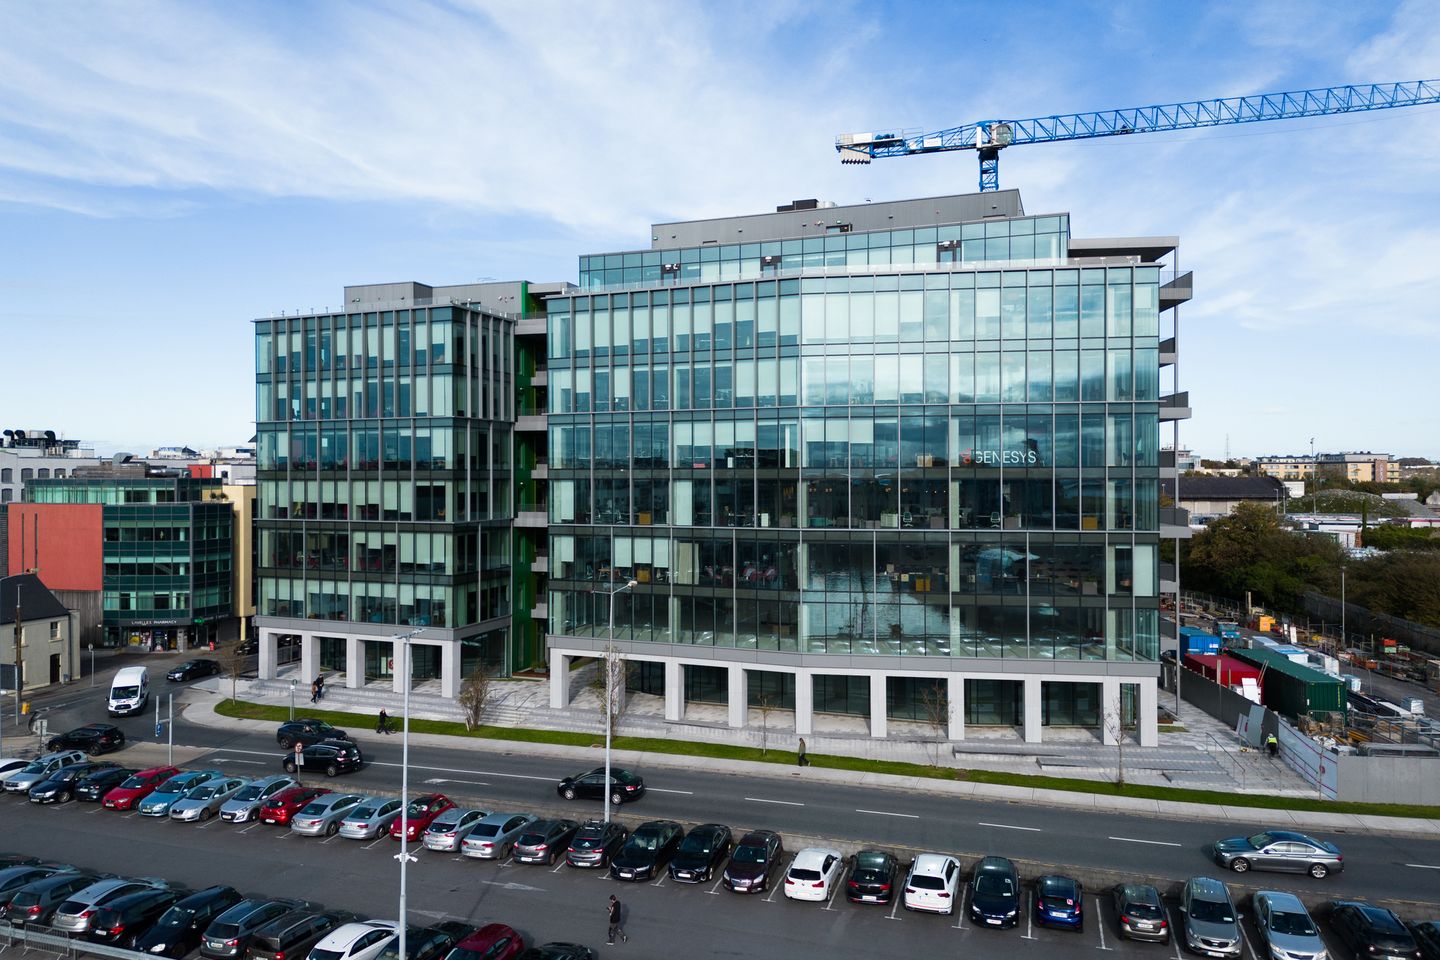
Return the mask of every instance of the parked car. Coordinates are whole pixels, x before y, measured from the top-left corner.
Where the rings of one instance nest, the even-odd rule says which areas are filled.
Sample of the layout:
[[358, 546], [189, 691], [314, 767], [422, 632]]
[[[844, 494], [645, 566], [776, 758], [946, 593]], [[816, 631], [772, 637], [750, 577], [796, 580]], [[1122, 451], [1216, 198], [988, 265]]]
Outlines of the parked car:
[[353, 919], [352, 915], [340, 911], [325, 912], [300, 909], [291, 911], [255, 930], [247, 950], [247, 957], [253, 960], [300, 960], [321, 939], [342, 924]]
[[609, 875], [618, 880], [646, 880], [658, 875], [674, 855], [684, 837], [684, 830], [678, 822], [664, 820], [642, 822], [611, 859]]
[[11, 773], [19, 770], [26, 766], [30, 760], [24, 758], [10, 757], [0, 758], [0, 786], [3, 786], [3, 779]]
[[865, 849], [856, 853], [850, 877], [847, 883], [847, 899], [853, 902], [891, 903], [899, 868], [898, 860], [891, 854], [881, 850]]
[[339, 832], [341, 822], [348, 813], [364, 801], [365, 797], [359, 794], [330, 793], [315, 798], [290, 819], [290, 828], [292, 832], [308, 836], [333, 835]]
[[62, 768], [87, 762], [89, 757], [81, 750], [64, 750], [46, 754], [28, 763], [23, 767], [6, 775], [3, 785], [5, 791], [11, 793], [27, 793], [31, 787], [47, 779]]
[[672, 879], [681, 882], [708, 882], [723, 864], [729, 855], [733, 843], [730, 827], [721, 824], [707, 823], [694, 828], [684, 837], [669, 865], [669, 873]]
[[1045, 875], [1036, 879], [1033, 903], [1034, 922], [1041, 927], [1059, 927], [1078, 931], [1083, 931], [1083, 887], [1079, 881], [1063, 875]]
[[65, 767], [53, 774], [47, 779], [36, 784], [29, 789], [28, 796], [31, 802], [44, 804], [53, 803], [66, 803], [74, 798], [79, 784], [87, 777], [101, 770], [114, 768], [114, 764], [107, 762], [90, 762]]
[[122, 878], [105, 878], [96, 880], [88, 886], [77, 891], [57, 907], [50, 921], [52, 928], [71, 934], [88, 933], [96, 910], [122, 897], [145, 889], [164, 888], [163, 882], [134, 880]]
[[13, 925], [19, 926], [29, 924], [40, 925], [47, 924], [55, 910], [75, 893], [92, 884], [96, 879], [93, 875], [77, 873], [60, 873], [28, 884], [13, 891], [0, 916]]
[[1427, 921], [1411, 925], [1412, 936], [1416, 941], [1423, 960], [1440, 960], [1440, 921]]
[[20, 864], [0, 869], [0, 908], [6, 903], [14, 891], [28, 885], [64, 872], [75, 872], [58, 865], [52, 866], [32, 864]]
[[1267, 949], [1265, 953], [1273, 960], [1290, 960], [1300, 957], [1314, 958], [1326, 955], [1327, 948], [1317, 926], [1299, 898], [1289, 892], [1259, 891], [1252, 896], [1255, 924], [1260, 938]]
[[756, 830], [745, 834], [734, 848], [722, 875], [722, 885], [735, 893], [759, 893], [769, 889], [775, 871], [784, 855], [783, 843], [779, 834], [766, 830]]
[[[408, 840], [416, 840], [440, 814], [457, 806], [445, 794], [435, 793], [418, 796], [410, 801], [404, 812], [403, 818]], [[401, 839], [402, 831], [402, 818], [398, 818], [391, 824], [390, 835], [395, 840]]]
[[180, 773], [178, 768], [171, 766], [164, 766], [145, 769], [137, 772], [118, 786], [103, 795], [102, 808], [128, 812], [149, 796], [163, 783], [168, 782], [170, 778]]
[[398, 926], [396, 922], [371, 920], [346, 923], [327, 934], [313, 947], [307, 956], [307, 960], [374, 960], [389, 942], [396, 937]]
[[174, 958], [182, 957], [198, 946], [205, 930], [213, 920], [242, 899], [236, 890], [228, 886], [216, 885], [186, 896], [166, 911], [150, 929], [140, 935], [133, 948], [140, 952]]
[[957, 903], [961, 871], [959, 861], [953, 857], [941, 854], [926, 853], [917, 856], [912, 864], [906, 879], [902, 904], [906, 909], [947, 914], [952, 914]]
[[1122, 938], [1165, 943], [1169, 943], [1170, 933], [1167, 912], [1160, 894], [1154, 886], [1146, 884], [1119, 884], [1114, 888], [1112, 896], [1119, 927], [1119, 933]]
[[461, 843], [461, 852], [464, 857], [483, 859], [502, 859], [510, 855], [514, 843], [523, 832], [538, 820], [533, 814], [494, 812], [477, 822]]
[[636, 800], [643, 796], [645, 788], [643, 778], [627, 770], [611, 767], [610, 790], [606, 789], [605, 771], [602, 766], [587, 773], [562, 779], [557, 785], [557, 793], [565, 799], [602, 799], [608, 792], [613, 805]]
[[110, 902], [95, 913], [87, 937], [93, 941], [132, 950], [140, 936], [151, 928], [165, 912], [181, 898], [182, 893], [170, 889], [154, 888], [129, 893]]
[[225, 803], [237, 794], [247, 783], [243, 778], [222, 776], [204, 782], [192, 788], [169, 808], [171, 820], [183, 822], [204, 821], [217, 815]]
[[28, 866], [40, 864], [40, 859], [26, 854], [6, 853], [0, 853], [0, 869], [6, 869], [13, 866]]
[[328, 788], [318, 787], [295, 786], [284, 789], [261, 804], [258, 817], [262, 823], [284, 826], [288, 826], [293, 815], [317, 797], [331, 792]]
[[[411, 927], [407, 928], [406, 960], [439, 960], [446, 955], [455, 944], [478, 931], [476, 927], [457, 921], [446, 921], [430, 927], [423, 928]], [[399, 945], [398, 937], [389, 942], [377, 956], [376, 960], [399, 960]]]
[[79, 750], [91, 756], [107, 753], [121, 748], [125, 742], [125, 735], [117, 726], [104, 723], [91, 723], [51, 738], [47, 742], [47, 750], [51, 752], [66, 750]]
[[[1017, 923], [1020, 903], [1020, 887], [1018, 873], [1012, 861], [1006, 858], [992, 856], [984, 858], [977, 863], [972, 876], [970, 916], [977, 925], [1004, 928], [1013, 926]], [[907, 898], [909, 893], [907, 880]]]
[[74, 793], [75, 799], [81, 801], [100, 802], [108, 792], [116, 788], [138, 772], [133, 768], [119, 767], [112, 764], [101, 764], [85, 775], [75, 784]]
[[1231, 838], [1215, 842], [1212, 852], [1217, 863], [1238, 873], [1244, 873], [1251, 869], [1301, 873], [1307, 873], [1318, 879], [1343, 870], [1343, 859], [1339, 850], [1334, 844], [1293, 831], [1267, 831], [1248, 837]]
[[388, 833], [393, 822], [399, 817], [401, 810], [401, 802], [398, 798], [368, 797], [348, 812], [341, 822], [339, 833], [342, 837], [365, 840], [372, 839]]
[[784, 892], [787, 899], [824, 902], [828, 900], [838, 885], [846, 864], [845, 856], [835, 849], [813, 847], [800, 850], [794, 857], [785, 877]]
[[554, 942], [529, 948], [518, 955], [518, 960], [595, 960], [597, 955], [594, 950], [586, 946], [578, 944], [561, 942]]
[[176, 774], [156, 788], [138, 805], [140, 816], [159, 817], [167, 817], [172, 806], [181, 799], [193, 788], [209, 780], [223, 776], [217, 769], [206, 771], [186, 771]]
[[219, 813], [221, 820], [236, 823], [250, 822], [259, 818], [259, 812], [264, 803], [281, 792], [297, 785], [297, 780], [287, 775], [275, 775], [250, 781], [221, 805]]
[[1222, 958], [1240, 957], [1242, 949], [1242, 938], [1234, 905], [1224, 884], [1212, 878], [1194, 877], [1187, 881], [1182, 890], [1180, 904], [1185, 945], [1194, 952], [1207, 956]]
[[282, 767], [288, 774], [294, 774], [299, 770], [320, 770], [330, 777], [362, 769], [364, 760], [360, 747], [352, 741], [335, 739], [325, 741], [302, 747], [302, 754], [288, 752], [282, 756]]
[[441, 851], [459, 851], [462, 842], [479, 821], [489, 814], [489, 811], [475, 808], [462, 808], [456, 807], [442, 813], [431, 822], [423, 833], [423, 843], [426, 849]]
[[1328, 918], [1332, 929], [1357, 958], [1387, 958], [1391, 960], [1421, 960], [1421, 952], [1412, 934], [1391, 910], [1361, 901], [1338, 900], [1332, 902]]
[[565, 819], [537, 820], [529, 825], [516, 839], [512, 845], [512, 859], [516, 862], [554, 864], [557, 858], [566, 851], [579, 828], [577, 821]]
[[221, 665], [213, 660], [201, 658], [186, 661], [170, 670], [166, 675], [166, 680], [174, 682], [182, 682], [217, 675], [222, 673]]
[[280, 746], [288, 749], [298, 742], [308, 746], [328, 740], [349, 740], [349, 734], [344, 730], [337, 728], [322, 720], [311, 718], [299, 718], [281, 724], [277, 730], [276, 741]]
[[274, 899], [248, 899], [239, 901], [217, 917], [206, 929], [200, 943], [200, 955], [215, 960], [230, 960], [244, 955], [255, 932], [269, 923], [294, 910], [309, 906], [298, 900], [278, 898]]
[[513, 960], [525, 950], [524, 938], [510, 926], [500, 923], [491, 923], [482, 927], [476, 932], [458, 943], [446, 956], [445, 960]]

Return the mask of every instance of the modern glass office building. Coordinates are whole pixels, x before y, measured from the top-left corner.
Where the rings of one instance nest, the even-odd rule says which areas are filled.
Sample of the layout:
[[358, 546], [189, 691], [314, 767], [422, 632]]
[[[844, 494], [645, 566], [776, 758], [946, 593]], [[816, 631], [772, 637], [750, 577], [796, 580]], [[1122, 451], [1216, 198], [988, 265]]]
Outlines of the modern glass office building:
[[667, 718], [682, 719], [688, 702], [726, 703], [731, 726], [746, 725], [750, 707], [762, 703], [794, 711], [796, 733], [812, 733], [815, 713], [862, 715], [874, 736], [886, 736], [888, 719], [941, 718], [953, 739], [975, 726], [1014, 726], [1036, 741], [1046, 726], [1083, 726], [1154, 742], [1159, 658], [1161, 509], [1160, 425], [1189, 415], [1174, 385], [1178, 305], [1189, 297], [1189, 276], [1175, 277], [1176, 238], [1076, 240], [1067, 214], [1027, 215], [1015, 190], [846, 207], [797, 202], [770, 214], [654, 226], [651, 249], [581, 257], [579, 290], [548, 298], [549, 652], [553, 707], [567, 706], [569, 661], [607, 648], [613, 597], [613, 643], [637, 687], [665, 695]]

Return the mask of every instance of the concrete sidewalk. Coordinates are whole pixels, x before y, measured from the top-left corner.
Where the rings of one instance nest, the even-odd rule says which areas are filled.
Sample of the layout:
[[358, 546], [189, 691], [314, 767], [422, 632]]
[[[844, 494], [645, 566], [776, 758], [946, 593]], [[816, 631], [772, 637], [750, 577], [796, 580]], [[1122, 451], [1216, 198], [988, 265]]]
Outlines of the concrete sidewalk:
[[[1227, 822], [1265, 822], [1276, 828], [1404, 834], [1440, 838], [1440, 819], [1406, 818], [1185, 803], [1066, 791], [871, 773], [813, 767], [800, 768], [779, 764], [616, 749], [612, 754], [615, 764], [641, 769], [684, 769], [717, 772], [753, 779], [798, 779], [848, 785], [860, 783], [870, 787], [909, 793], [919, 793], [1178, 819], [1200, 819]], [[468, 749], [480, 754], [509, 754], [521, 751], [529, 755], [568, 760], [582, 766], [600, 762], [603, 739], [595, 713], [596, 742], [588, 747], [464, 738], [433, 734], [411, 733], [411, 744], [451, 749]], [[223, 695], [217, 690], [202, 690], [199, 685], [191, 689], [195, 698], [184, 710], [186, 720], [202, 725], [274, 735], [275, 722], [227, 718], [214, 712]], [[288, 697], [262, 696], [242, 689], [243, 699], [288, 707]], [[321, 708], [343, 710], [350, 709], [328, 693]], [[309, 703], [296, 703], [296, 715], [303, 715]], [[812, 754], [826, 753], [811, 739]], [[789, 742], [773, 744], [776, 750], [789, 749]], [[394, 709], [391, 720], [398, 720], [399, 708]], [[932, 762], [923, 756], [914, 762]]]

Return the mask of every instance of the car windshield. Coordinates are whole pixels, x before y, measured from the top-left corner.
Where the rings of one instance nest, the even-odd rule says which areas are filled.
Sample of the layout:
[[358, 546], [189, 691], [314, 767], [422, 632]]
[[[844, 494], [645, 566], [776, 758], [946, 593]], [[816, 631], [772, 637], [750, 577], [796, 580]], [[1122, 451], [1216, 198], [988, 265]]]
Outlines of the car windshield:
[[1126, 912], [1133, 918], [1153, 920], [1162, 919], [1164, 915], [1158, 906], [1150, 903], [1129, 901]]
[[234, 799], [241, 802], [252, 801], [260, 798], [264, 788], [259, 785], [252, 784], [244, 787], [235, 795]]
[[147, 782], [146, 778], [138, 775], [134, 775], [127, 778], [121, 786], [121, 789], [137, 789], [144, 786]]
[[923, 875], [911, 877], [908, 886], [913, 888], [925, 890], [939, 890], [944, 889], [944, 884], [941, 878], [933, 876]]
[[369, 819], [377, 814], [379, 807], [367, 805], [358, 807], [350, 813], [350, 819], [359, 820]]
[[182, 776], [171, 778], [159, 786], [156, 791], [158, 793], [171, 793], [183, 791], [187, 786], [190, 781], [187, 777]]
[[219, 790], [221, 784], [204, 784], [194, 789], [189, 795], [191, 799], [197, 799], [201, 800], [213, 798]]
[[40, 896], [38, 893], [30, 891], [20, 891], [10, 901], [11, 907], [28, 907], [34, 905], [39, 902]]
[[189, 924], [196, 914], [193, 909], [181, 906], [173, 906], [159, 920], [158, 925], [170, 927], [183, 927]]
[[412, 802], [407, 809], [407, 816], [410, 817], [422, 816], [426, 814], [430, 811], [431, 807], [430, 801], [421, 801], [417, 800]]
[[1270, 928], [1275, 933], [1299, 936], [1313, 936], [1317, 934], [1317, 930], [1308, 914], [1287, 912], [1278, 912], [1271, 915]]
[[1262, 848], [1274, 842], [1275, 838], [1272, 834], [1266, 833], [1260, 833], [1247, 838], [1247, 842], [1253, 847], [1257, 848]]
[[322, 801], [316, 801], [308, 804], [299, 812], [303, 815], [319, 815], [325, 813], [328, 807], [326, 803]]
[[1233, 911], [1229, 903], [1196, 898], [1191, 900], [1190, 909], [1190, 917], [1196, 921], [1218, 923], [1233, 923], [1235, 919]]
[[493, 837], [499, 834], [499, 825], [495, 824], [481, 823], [471, 832], [471, 836], [478, 837]]
[[860, 883], [870, 883], [882, 881], [885, 877], [882, 868], [868, 867], [858, 867], [853, 871], [852, 878], [853, 880]]
[[803, 868], [792, 868], [789, 872], [789, 877], [797, 881], [818, 881], [821, 877], [820, 872], [816, 870]]
[[633, 834], [627, 843], [627, 847], [631, 850], [644, 850], [649, 851], [658, 849], [660, 839], [658, 834], [646, 831]]
[[130, 699], [135, 697], [138, 693], [138, 686], [126, 686], [122, 687], [113, 687], [111, 695], [112, 699]]
[[1043, 882], [1039, 892], [1042, 897], [1074, 899], [1076, 891], [1073, 884], [1068, 881], [1059, 879], [1049, 879]]
[[764, 846], [754, 845], [742, 845], [735, 849], [732, 860], [738, 863], [764, 864], [768, 858]]
[[1011, 877], [1002, 875], [989, 874], [980, 876], [976, 883], [976, 894], [983, 896], [997, 896], [1010, 897], [1015, 895], [1014, 884]]
[[20, 772], [23, 774], [38, 774], [46, 771], [48, 763], [36, 760], [30, 763], [23, 768]]
[[323, 950], [317, 947], [311, 949], [308, 955], [308, 960], [341, 960], [344, 956], [344, 951]]

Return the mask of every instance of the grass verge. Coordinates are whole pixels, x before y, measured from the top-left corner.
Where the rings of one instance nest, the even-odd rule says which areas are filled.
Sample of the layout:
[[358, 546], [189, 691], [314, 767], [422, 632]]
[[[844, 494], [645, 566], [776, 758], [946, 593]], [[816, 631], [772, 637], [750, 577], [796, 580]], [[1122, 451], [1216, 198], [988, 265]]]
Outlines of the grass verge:
[[[1309, 798], [1246, 794], [1088, 780], [984, 770], [952, 768], [913, 763], [810, 753], [806, 753], [814, 767], [940, 780], [962, 781], [1110, 796], [1239, 807], [1422, 818], [1440, 818], [1440, 807], [1427, 805], [1338, 802]], [[614, 749], [792, 765], [797, 761], [793, 752], [723, 744], [617, 735], [613, 741]], [[470, 731], [460, 722], [417, 719], [409, 724], [413, 732], [499, 741], [592, 747], [604, 742], [600, 734], [489, 726]], [[217, 713], [225, 717], [281, 722], [289, 719], [289, 707], [223, 699], [214, 707]], [[373, 727], [375, 716], [336, 711], [305, 709], [302, 714], [342, 726], [366, 729]]]

